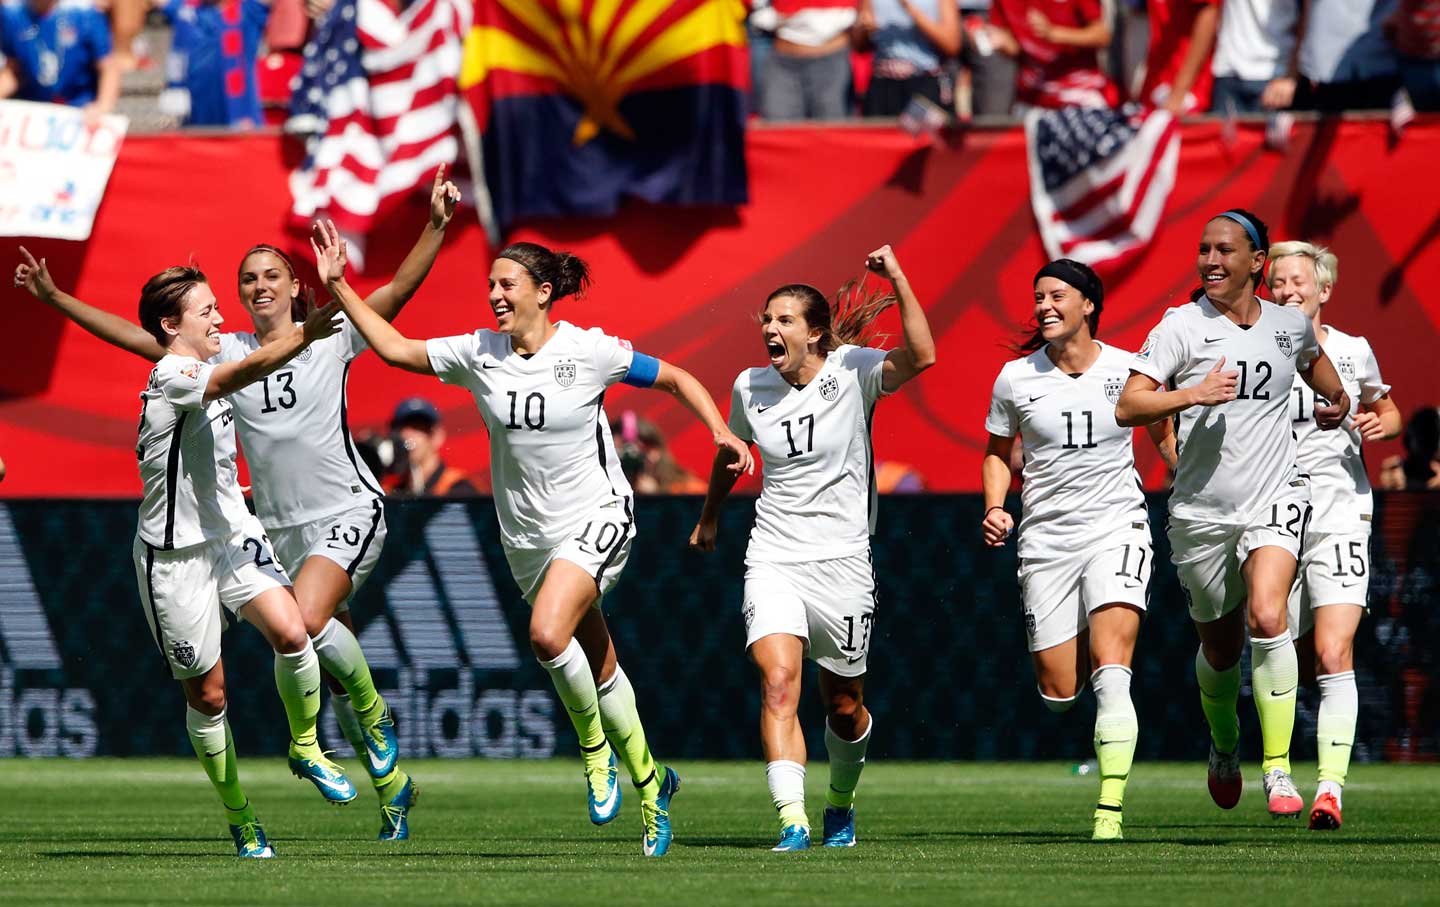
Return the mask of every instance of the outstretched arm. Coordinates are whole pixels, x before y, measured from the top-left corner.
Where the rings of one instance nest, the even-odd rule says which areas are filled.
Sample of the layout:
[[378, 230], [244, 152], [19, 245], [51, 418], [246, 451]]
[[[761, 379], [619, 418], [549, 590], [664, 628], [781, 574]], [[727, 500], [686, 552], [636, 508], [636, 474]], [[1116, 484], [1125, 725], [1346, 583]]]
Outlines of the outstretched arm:
[[37, 260], [21, 245], [22, 263], [16, 267], [14, 286], [23, 288], [99, 339], [153, 362], [158, 362], [165, 354], [164, 348], [144, 329], [122, 317], [93, 307], [58, 289], [49, 274], [45, 259]]
[[732, 460], [727, 468], [737, 476], [742, 473], [752, 473], [754, 468], [753, 458], [747, 444], [739, 439], [730, 429], [704, 386], [687, 371], [659, 360], [659, 371], [651, 387], [673, 395], [711, 431], [714, 444], [721, 452], [728, 451], [732, 454]]
[[317, 270], [333, 297], [340, 305], [367, 343], [383, 361], [390, 365], [420, 374], [433, 375], [425, 342], [405, 337], [381, 315], [363, 302], [344, 278], [345, 245], [333, 223], [328, 221], [316, 224], [311, 241], [316, 258]]
[[899, 264], [892, 247], [887, 244], [869, 254], [866, 260], [867, 269], [890, 280], [898, 301], [902, 326], [903, 346], [888, 353], [883, 366], [882, 385], [884, 393], [892, 393], [936, 362], [936, 349], [925, 314]]
[[444, 179], [445, 166], [441, 164], [435, 174], [430, 202], [429, 219], [419, 239], [404, 260], [392, 280], [374, 291], [365, 299], [365, 303], [387, 321], [392, 321], [420, 287], [434, 263], [442, 244], [446, 228], [453, 216], [456, 204], [460, 198], [460, 191], [455, 184]]
[[1014, 529], [1014, 519], [1004, 508], [1004, 502], [1011, 483], [1012, 475], [1010, 464], [1015, 438], [990, 434], [982, 465], [982, 485], [984, 496], [985, 511], [982, 517], [982, 535], [988, 547], [1002, 547]]
[[235, 392], [273, 372], [315, 341], [338, 333], [343, 325], [339, 317], [339, 304], [333, 301], [324, 307], [310, 311], [303, 326], [265, 344], [241, 360], [221, 363], [211, 370], [204, 397], [206, 403]]

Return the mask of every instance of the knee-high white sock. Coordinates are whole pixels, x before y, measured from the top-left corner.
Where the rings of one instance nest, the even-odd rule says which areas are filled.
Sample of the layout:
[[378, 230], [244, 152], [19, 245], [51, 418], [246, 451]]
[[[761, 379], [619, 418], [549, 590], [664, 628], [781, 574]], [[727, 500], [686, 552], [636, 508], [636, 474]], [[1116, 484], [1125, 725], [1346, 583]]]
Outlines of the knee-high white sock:
[[[557, 693], [566, 707], [578, 737], [581, 749], [588, 763], [606, 748], [606, 740], [599, 713], [598, 694], [588, 661], [578, 641], [572, 638], [564, 651], [553, 660], [539, 662], [550, 675]], [[602, 757], [608, 763], [608, 753]]]
[[867, 751], [873, 728], [874, 721], [872, 713], [865, 731], [855, 741], [848, 741], [836, 734], [827, 720], [825, 734], [825, 742], [830, 764], [830, 778], [826, 801], [830, 806], [847, 809], [853, 806], [856, 788], [865, 764]]
[[1291, 767], [1289, 758], [1295, 718], [1296, 698], [1299, 676], [1298, 661], [1290, 632], [1286, 630], [1277, 636], [1269, 638], [1251, 638], [1251, 672], [1253, 695], [1260, 721], [1263, 753], [1262, 774], [1278, 767], [1288, 773]]
[[1358, 693], [1354, 670], [1317, 676], [1321, 697], [1317, 721], [1318, 779], [1320, 783], [1319, 793], [1331, 793], [1339, 800], [1341, 787], [1345, 782], [1354, 742], [1358, 712]]
[[1138, 738], [1138, 720], [1131, 696], [1132, 670], [1116, 663], [1102, 666], [1090, 676], [1097, 702], [1094, 742], [1101, 780], [1099, 803], [1100, 807], [1121, 808]]
[[634, 690], [621, 666], [617, 664], [613, 676], [598, 688], [598, 705], [602, 727], [606, 737], [617, 754], [643, 798], [653, 800], [658, 794], [661, 780], [658, 771], [659, 766], [652, 757], [638, 712]]
[[275, 683], [287, 715], [292, 741], [300, 748], [317, 747], [316, 727], [321, 701], [319, 694], [321, 684], [319, 663], [311, 641], [307, 638], [303, 649], [295, 653], [276, 653], [274, 663]]
[[806, 766], [790, 760], [778, 760], [767, 763], [766, 770], [767, 779], [772, 796], [772, 801], [779, 814], [782, 828], [794, 825], [799, 825], [808, 829], [809, 825], [804, 808]]

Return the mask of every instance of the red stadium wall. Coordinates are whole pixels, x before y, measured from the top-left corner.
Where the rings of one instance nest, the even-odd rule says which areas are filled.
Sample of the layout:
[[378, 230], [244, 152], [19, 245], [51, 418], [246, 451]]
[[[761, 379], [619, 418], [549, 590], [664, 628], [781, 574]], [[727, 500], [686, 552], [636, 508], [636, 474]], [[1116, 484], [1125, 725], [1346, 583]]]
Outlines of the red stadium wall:
[[[934, 148], [885, 128], [755, 129], [748, 139], [752, 203], [736, 211], [629, 207], [614, 219], [543, 223], [519, 231], [515, 236], [573, 250], [590, 261], [597, 283], [589, 300], [561, 303], [560, 315], [584, 326], [598, 325], [696, 373], [725, 407], [735, 372], [763, 359], [752, 315], [772, 287], [799, 279], [829, 289], [860, 273], [865, 252], [892, 242], [927, 307], [939, 344], [939, 366], [880, 408], [875, 429], [878, 457], [914, 465], [932, 490], [975, 491], [990, 383], [1030, 314], [1030, 277], [1043, 260], [1028, 204], [1024, 141], [1020, 130], [972, 131]], [[1440, 118], [1414, 123], [1396, 144], [1381, 120], [1301, 124], [1286, 155], [1263, 150], [1261, 129], [1244, 127], [1228, 144], [1217, 122], [1185, 126], [1178, 183], [1149, 253], [1108, 279], [1102, 339], [1134, 349], [1167, 306], [1181, 303], [1194, 285], [1194, 244], [1207, 217], [1229, 206], [1247, 207], [1268, 220], [1273, 238], [1306, 237], [1331, 245], [1341, 257], [1340, 284], [1330, 310], [1337, 326], [1369, 337], [1404, 412], [1440, 396], [1427, 356], [1440, 345], [1440, 189]], [[193, 258], [209, 271], [234, 330], [249, 323], [229, 289], [239, 253], [256, 241], [287, 241], [287, 171], [295, 150], [273, 135], [206, 137], [167, 135], [126, 140], [90, 242], [25, 241], [48, 258], [57, 281], [91, 303], [133, 318], [139, 285], [156, 269]], [[0, 315], [8, 348], [0, 375], [0, 455], [9, 467], [2, 496], [132, 496], [139, 490], [133, 456], [137, 396], [148, 365], [98, 342], [15, 290]], [[429, 280], [398, 323], [412, 337], [454, 334], [493, 323], [483, 301], [490, 254], [482, 231], [469, 222], [455, 227]], [[399, 398], [420, 393], [437, 401], [447, 420], [449, 462], [483, 473], [488, 465], [486, 433], [467, 395], [430, 379], [390, 370], [368, 355], [356, 362], [350, 386], [351, 427], [380, 427]], [[702, 475], [708, 469], [709, 439], [667, 396], [619, 387], [607, 402], [613, 416], [630, 407], [661, 425], [681, 462]], [[424, 220], [419, 202], [369, 243], [369, 270], [383, 276], [395, 267]], [[369, 276], [357, 281], [366, 290], [380, 281]]]

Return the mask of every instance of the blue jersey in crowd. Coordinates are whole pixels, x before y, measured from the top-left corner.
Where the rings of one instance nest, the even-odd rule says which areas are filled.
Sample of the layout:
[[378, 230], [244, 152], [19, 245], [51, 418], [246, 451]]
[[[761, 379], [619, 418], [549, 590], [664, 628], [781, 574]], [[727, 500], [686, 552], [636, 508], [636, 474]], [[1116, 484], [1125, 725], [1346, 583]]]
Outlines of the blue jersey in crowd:
[[186, 125], [259, 125], [262, 117], [256, 71], [258, 47], [264, 31], [269, 12], [268, 2], [252, 0], [169, 0], [164, 11], [174, 24], [173, 46], [167, 64], [167, 81], [170, 87], [189, 91], [189, 114], [185, 119]]
[[27, 0], [8, 0], [0, 8], [0, 52], [14, 63], [19, 85], [15, 98], [24, 100], [81, 106], [96, 99], [99, 79], [98, 63], [111, 54], [112, 44], [109, 23], [104, 15], [95, 9], [89, 0], [60, 0], [46, 13], [37, 13]]

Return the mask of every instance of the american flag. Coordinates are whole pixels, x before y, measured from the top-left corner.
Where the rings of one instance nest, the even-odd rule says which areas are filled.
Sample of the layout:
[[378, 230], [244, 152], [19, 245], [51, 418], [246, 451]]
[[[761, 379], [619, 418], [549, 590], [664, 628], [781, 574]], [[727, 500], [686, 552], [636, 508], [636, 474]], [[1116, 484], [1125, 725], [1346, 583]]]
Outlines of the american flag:
[[1176, 119], [1166, 111], [1129, 104], [1117, 109], [1072, 107], [1058, 110], [1030, 110], [1025, 119], [1032, 206], [1047, 254], [1052, 258], [1068, 257], [1093, 266], [1112, 264], [1141, 250], [1150, 242], [1176, 179], [1180, 146]]
[[[398, 14], [383, 0], [338, 0], [304, 51], [304, 64], [295, 84], [287, 131], [308, 135], [306, 158], [290, 177], [294, 217], [304, 224], [319, 216], [329, 216], [348, 237], [358, 241], [374, 223], [410, 191], [428, 183], [438, 164], [454, 164], [460, 152], [456, 121], [463, 42], [474, 14], [470, 0], [415, 0]], [[357, 266], [364, 247], [356, 245]]]

